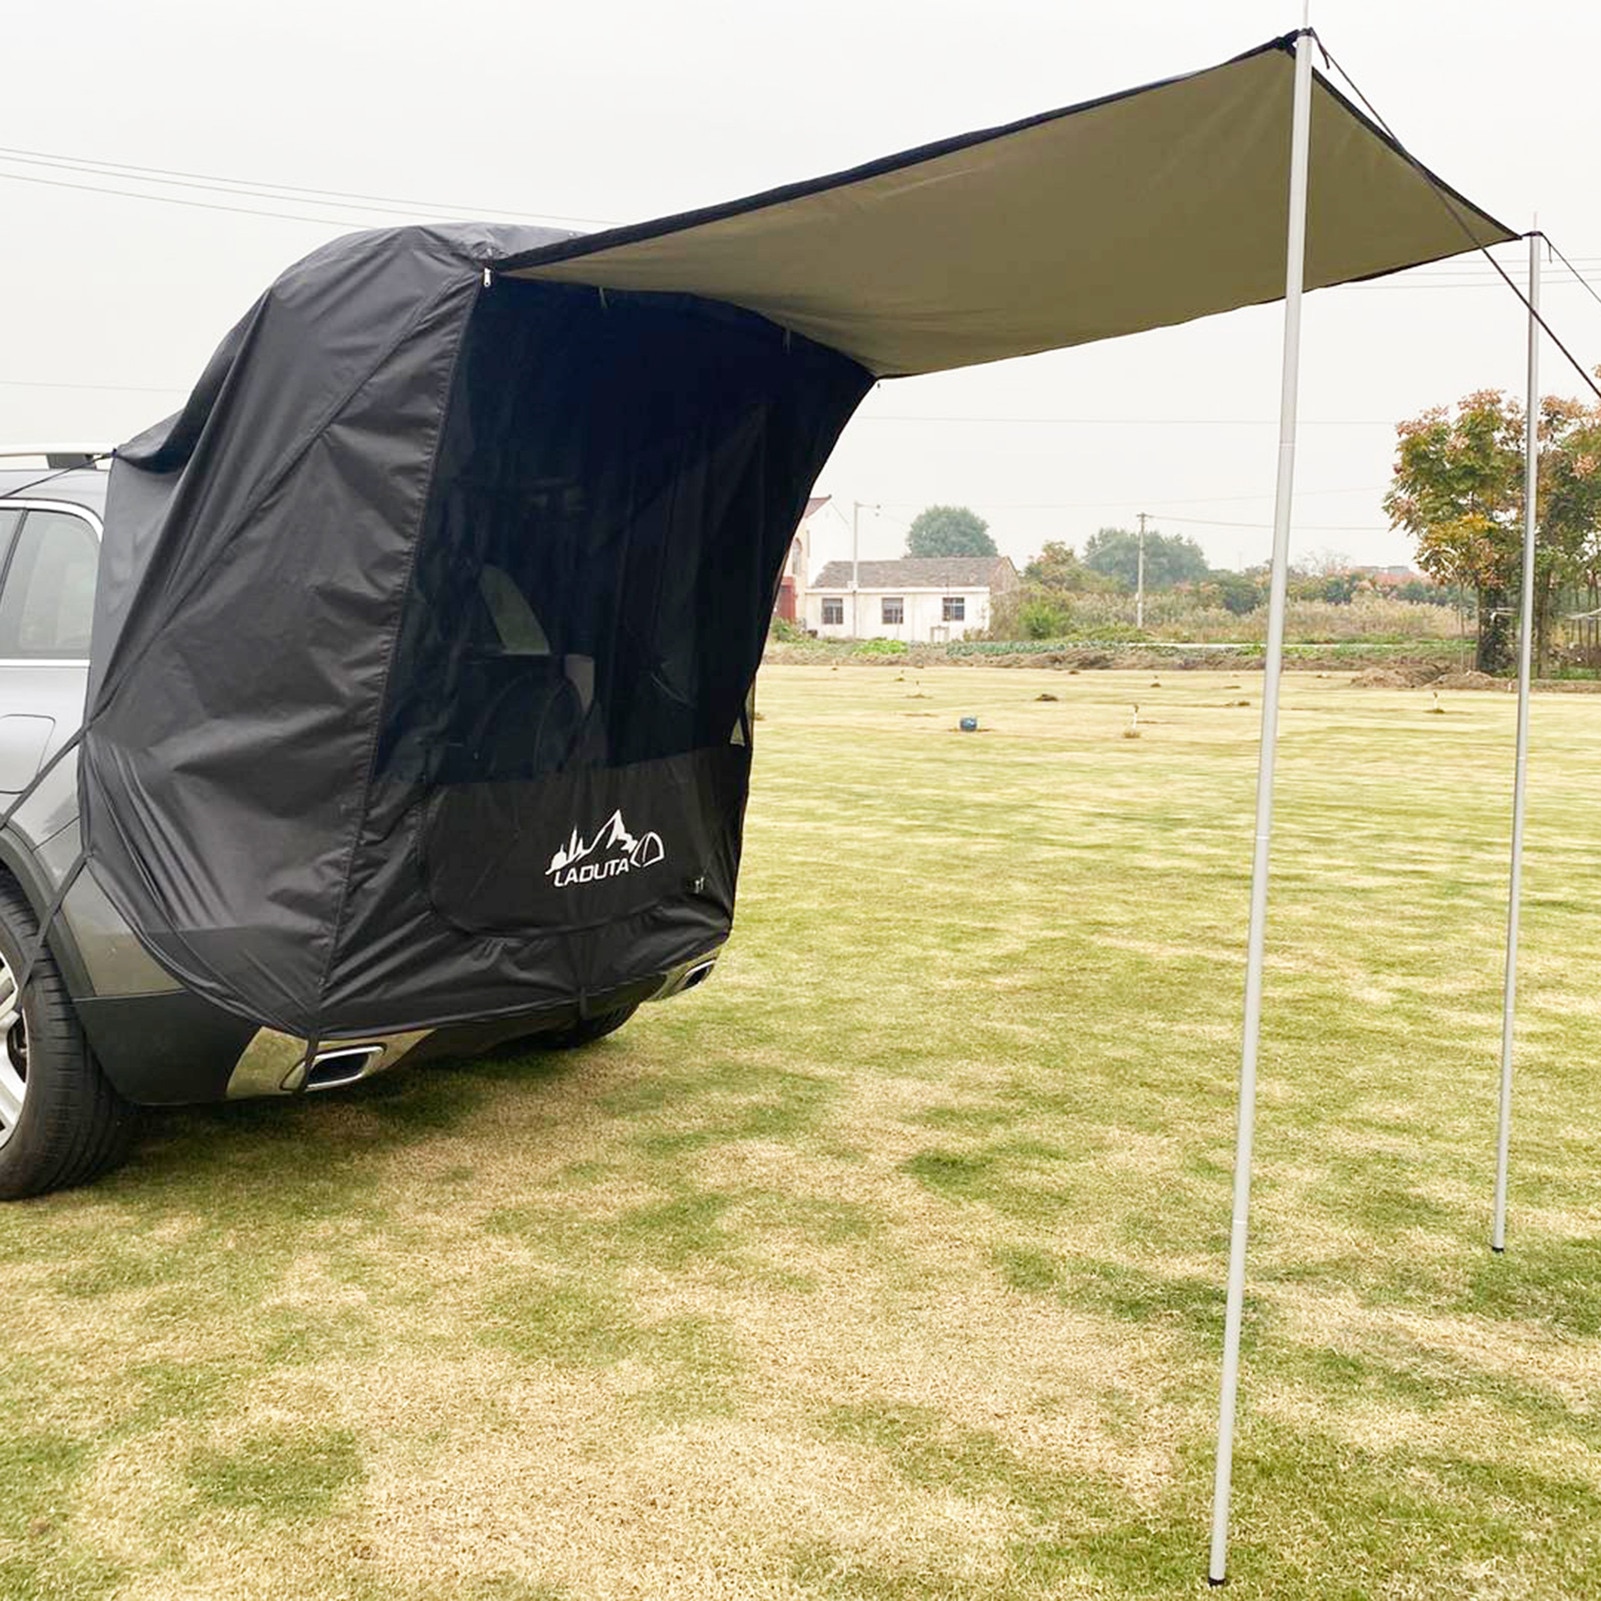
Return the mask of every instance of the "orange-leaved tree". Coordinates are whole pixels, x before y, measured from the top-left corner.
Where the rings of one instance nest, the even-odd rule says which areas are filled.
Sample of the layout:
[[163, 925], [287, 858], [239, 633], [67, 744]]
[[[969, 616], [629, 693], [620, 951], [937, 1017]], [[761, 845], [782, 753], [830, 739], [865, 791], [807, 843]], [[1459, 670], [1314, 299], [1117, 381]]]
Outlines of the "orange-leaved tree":
[[[1503, 671], [1511, 661], [1513, 599], [1521, 591], [1524, 484], [1524, 409], [1520, 402], [1494, 389], [1466, 395], [1453, 410], [1437, 406], [1400, 425], [1391, 487], [1382, 504], [1393, 524], [1415, 535], [1418, 565], [1438, 580], [1474, 589], [1478, 600], [1477, 668], [1487, 672]], [[1537, 669], [1545, 659], [1553, 601], [1563, 587], [1601, 576], [1601, 409], [1568, 398], [1543, 397], [1538, 422], [1534, 652]]]

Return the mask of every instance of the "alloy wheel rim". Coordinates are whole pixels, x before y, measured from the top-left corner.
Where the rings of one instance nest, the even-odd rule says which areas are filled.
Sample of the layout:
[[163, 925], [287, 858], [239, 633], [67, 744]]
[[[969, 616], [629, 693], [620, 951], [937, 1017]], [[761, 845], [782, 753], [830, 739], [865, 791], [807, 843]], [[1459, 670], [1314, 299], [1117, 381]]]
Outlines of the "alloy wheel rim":
[[10, 1137], [21, 1117], [27, 1087], [27, 1031], [14, 971], [4, 956], [0, 953], [0, 1145]]

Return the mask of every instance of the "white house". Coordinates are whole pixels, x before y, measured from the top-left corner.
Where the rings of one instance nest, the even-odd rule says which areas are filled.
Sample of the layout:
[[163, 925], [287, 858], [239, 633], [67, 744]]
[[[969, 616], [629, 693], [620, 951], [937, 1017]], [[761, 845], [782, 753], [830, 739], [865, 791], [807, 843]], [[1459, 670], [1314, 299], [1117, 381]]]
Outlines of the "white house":
[[790, 622], [802, 622], [807, 616], [807, 575], [810, 571], [814, 541], [821, 537], [836, 541], [849, 537], [849, 526], [829, 495], [810, 497], [798, 524], [784, 565], [775, 606], [775, 616]]
[[805, 609], [806, 626], [822, 638], [886, 638], [912, 642], [943, 642], [981, 633], [989, 626], [992, 598], [1018, 587], [1019, 577], [1009, 557], [907, 558], [859, 562], [855, 585], [851, 561], [829, 561], [807, 591]]

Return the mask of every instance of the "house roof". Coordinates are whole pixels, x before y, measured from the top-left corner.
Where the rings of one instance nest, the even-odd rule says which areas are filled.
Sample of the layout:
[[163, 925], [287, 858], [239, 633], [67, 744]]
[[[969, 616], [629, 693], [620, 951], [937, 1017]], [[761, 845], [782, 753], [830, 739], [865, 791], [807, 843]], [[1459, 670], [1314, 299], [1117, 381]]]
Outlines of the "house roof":
[[[986, 557], [907, 558], [859, 562], [859, 587], [874, 589], [966, 589], [1003, 587], [1016, 578], [1015, 569], [1008, 556]], [[852, 563], [846, 559], [828, 562], [813, 583], [813, 589], [850, 589], [852, 581]]]
[[822, 507], [829, 502], [832, 496], [826, 495], [814, 496], [809, 498], [799, 521], [803, 523]]

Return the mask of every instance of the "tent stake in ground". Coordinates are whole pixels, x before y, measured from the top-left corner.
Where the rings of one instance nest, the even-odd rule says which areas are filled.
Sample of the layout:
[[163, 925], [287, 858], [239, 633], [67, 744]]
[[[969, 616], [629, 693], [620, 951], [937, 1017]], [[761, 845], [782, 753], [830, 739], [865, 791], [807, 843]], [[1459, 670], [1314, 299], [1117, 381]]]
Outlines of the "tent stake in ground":
[[1506, 951], [1496, 1167], [1493, 1212], [1492, 1251], [1504, 1252], [1509, 1154], [1517, 961], [1520, 916], [1522, 851], [1525, 817], [1535, 566], [1538, 469], [1538, 370], [1540, 263], [1541, 236], [1536, 231], [1529, 234], [1529, 304], [1525, 446], [1525, 492], [1516, 749]]
[[1288, 550], [1295, 460], [1301, 317], [1304, 277], [1310, 135], [1312, 36], [1305, 30], [1297, 38], [1293, 103], [1279, 445], [1258, 777], [1226, 1317], [1215, 1476], [1209, 1582], [1217, 1586], [1226, 1582], [1228, 1525], [1246, 1259], [1273, 802], [1273, 787], [1287, 584]]

